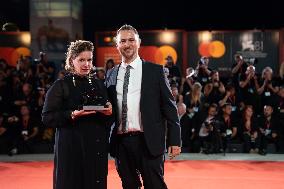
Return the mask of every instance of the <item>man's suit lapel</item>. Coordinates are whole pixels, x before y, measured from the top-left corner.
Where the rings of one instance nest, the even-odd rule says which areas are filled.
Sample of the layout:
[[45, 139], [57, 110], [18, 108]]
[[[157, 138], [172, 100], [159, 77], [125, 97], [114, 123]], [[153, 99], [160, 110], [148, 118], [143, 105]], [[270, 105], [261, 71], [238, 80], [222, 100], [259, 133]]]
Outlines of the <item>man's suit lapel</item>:
[[[117, 97], [116, 87], [117, 83], [117, 79], [119, 71], [121, 64], [121, 63], [115, 67], [116, 71], [115, 69], [115, 75], [114, 73], [115, 80], [114, 84], [115, 88], [115, 96]], [[117, 98], [116, 97], [116, 99], [117, 99]]]
[[145, 77], [147, 77], [147, 64], [143, 59], [142, 62], [142, 73], [141, 88], [141, 99], [144, 95], [144, 91], [145, 87], [146, 84], [145, 83]]

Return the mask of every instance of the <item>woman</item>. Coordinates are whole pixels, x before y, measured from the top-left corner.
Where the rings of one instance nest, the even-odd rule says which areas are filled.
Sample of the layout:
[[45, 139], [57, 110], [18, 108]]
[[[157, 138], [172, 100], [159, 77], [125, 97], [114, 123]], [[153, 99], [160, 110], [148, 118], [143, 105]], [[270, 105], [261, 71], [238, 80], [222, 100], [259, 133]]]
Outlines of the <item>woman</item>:
[[243, 115], [240, 124], [240, 128], [242, 136], [242, 138], [244, 142], [244, 152], [246, 153], [250, 152], [251, 153], [258, 153], [259, 147], [259, 140], [257, 130], [257, 126], [256, 124], [257, 122], [253, 115], [254, 113], [253, 107], [250, 105], [246, 105], [243, 111]]
[[189, 150], [193, 152], [197, 152], [199, 149], [197, 142], [199, 127], [196, 123], [196, 121], [200, 116], [200, 114], [202, 110], [203, 104], [203, 99], [202, 88], [201, 83], [197, 82], [193, 84], [191, 92], [184, 97], [184, 102], [186, 106], [186, 115], [183, 116], [180, 121], [181, 129], [182, 143], [183, 147], [189, 147]]
[[[106, 90], [102, 82], [93, 78], [90, 73], [92, 69], [93, 50], [94, 48], [92, 42], [79, 40], [71, 43], [67, 51], [66, 64], [65, 68], [68, 74], [62, 79], [57, 80], [47, 92], [42, 114], [43, 123], [47, 126], [51, 126], [56, 128], [55, 145], [54, 174], [54, 189], [91, 189], [89, 188], [103, 189], [107, 189], [107, 169], [108, 155], [107, 155], [109, 127], [108, 121], [112, 111], [111, 103], [107, 103], [107, 97]], [[96, 110], [87, 111], [80, 109], [85, 101], [86, 94], [91, 95], [94, 93], [102, 98], [109, 107], [104, 110]]]
[[210, 74], [211, 79], [204, 87], [205, 102], [209, 104], [215, 103], [216, 105], [220, 101], [222, 97], [225, 92], [225, 88], [223, 84], [220, 80], [219, 76], [219, 72], [215, 70], [212, 70]]
[[109, 82], [110, 76], [111, 76], [113, 71], [115, 70], [113, 69], [115, 65], [115, 63], [113, 59], [108, 59], [106, 63], [105, 64], [104, 70], [105, 72], [105, 81], [108, 82]]
[[200, 83], [198, 82], [197, 82], [193, 84], [192, 91], [184, 97], [184, 103], [186, 104], [188, 112], [191, 113], [195, 112], [195, 113], [199, 112], [201, 107], [202, 107], [203, 98], [204, 98], [202, 91], [202, 87]]

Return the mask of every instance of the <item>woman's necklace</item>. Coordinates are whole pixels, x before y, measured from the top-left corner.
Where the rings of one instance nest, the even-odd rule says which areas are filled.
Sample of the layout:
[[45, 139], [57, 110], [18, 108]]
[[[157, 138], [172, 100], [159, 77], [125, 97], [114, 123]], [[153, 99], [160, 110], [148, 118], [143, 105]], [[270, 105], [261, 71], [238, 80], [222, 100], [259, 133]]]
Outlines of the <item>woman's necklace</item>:
[[[92, 74], [88, 74], [88, 78], [89, 84], [92, 84], [91, 75]], [[76, 87], [76, 83], [74, 75], [73, 74], [72, 79], [74, 87]]]

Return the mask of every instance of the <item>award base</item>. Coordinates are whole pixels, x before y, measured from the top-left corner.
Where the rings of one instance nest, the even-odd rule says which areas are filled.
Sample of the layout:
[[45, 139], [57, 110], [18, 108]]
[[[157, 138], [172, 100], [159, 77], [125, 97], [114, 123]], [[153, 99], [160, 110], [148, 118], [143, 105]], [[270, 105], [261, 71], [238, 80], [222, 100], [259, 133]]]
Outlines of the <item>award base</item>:
[[86, 111], [93, 111], [96, 110], [94, 111], [99, 110], [107, 110], [108, 108], [104, 106], [89, 105], [85, 105], [84, 107], [83, 105], [83, 110]]

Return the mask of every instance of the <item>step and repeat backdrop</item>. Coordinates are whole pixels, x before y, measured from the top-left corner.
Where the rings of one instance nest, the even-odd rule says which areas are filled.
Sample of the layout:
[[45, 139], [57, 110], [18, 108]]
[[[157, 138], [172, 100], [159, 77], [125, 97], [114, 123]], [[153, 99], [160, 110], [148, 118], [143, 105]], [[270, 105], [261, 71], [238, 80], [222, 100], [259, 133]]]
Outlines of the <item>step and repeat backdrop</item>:
[[248, 64], [254, 64], [257, 72], [261, 72], [264, 67], [269, 66], [274, 70], [277, 70], [279, 67], [279, 31], [268, 31], [264, 32], [258, 31], [242, 31], [238, 32], [200, 32], [188, 33], [187, 49], [188, 55], [188, 66], [195, 66], [200, 56], [206, 56], [210, 57], [209, 67], [217, 70], [221, 73], [225, 74], [230, 73], [232, 65], [235, 61], [234, 58], [236, 54], [240, 54]]
[[[284, 60], [284, 29], [281, 30], [259, 31], [254, 30], [246, 31], [213, 31], [187, 32], [180, 30], [168, 30], [140, 31], [139, 34], [141, 39], [140, 56], [144, 59], [158, 64], [165, 65], [167, 56], [172, 56], [175, 63], [183, 73], [187, 67], [196, 67], [198, 61], [202, 56], [206, 56], [210, 58], [209, 67], [217, 70], [224, 75], [229, 74], [236, 54], [242, 55], [247, 63], [254, 64], [258, 73], [265, 67], [270, 66], [278, 74], [279, 66]], [[23, 56], [31, 56], [32, 52], [31, 42], [33, 37], [29, 32], [0, 32], [0, 59], [4, 59], [9, 65], [16, 66], [18, 60]], [[95, 34], [95, 55], [94, 64], [98, 67], [103, 67], [108, 59], [113, 59], [116, 64], [120, 63], [120, 57], [116, 48], [115, 37], [116, 32], [100, 32]], [[63, 58], [65, 50], [61, 51]]]
[[[184, 37], [184, 31], [143, 31], [138, 33], [141, 39], [141, 46], [139, 52], [140, 56], [144, 59], [155, 63], [163, 65], [166, 61], [165, 59], [170, 55], [173, 59], [175, 64], [182, 68], [182, 65], [185, 60], [183, 55], [183, 51], [185, 50], [183, 43]], [[116, 32], [104, 32], [96, 34], [96, 65], [99, 67], [103, 67], [105, 63], [108, 59], [113, 59], [117, 63], [121, 62], [116, 46], [115, 38]]]
[[[283, 59], [279, 58], [281, 53], [279, 47], [284, 45], [279, 40], [281, 32], [276, 30], [270, 31], [240, 31], [228, 32], [216, 31], [212, 32], [206, 31], [197, 32], [171, 31], [154, 31], [140, 32], [140, 37], [142, 41], [140, 51], [140, 57], [158, 64], [165, 64], [165, 59], [168, 55], [172, 56], [177, 66], [184, 72], [187, 67], [196, 67], [197, 63], [202, 56], [206, 56], [210, 58], [209, 67], [217, 70], [224, 75], [229, 74], [234, 61], [234, 56], [238, 54], [242, 55], [245, 61], [250, 64], [254, 64], [259, 73], [264, 67], [269, 66], [274, 70], [279, 70], [279, 64]], [[115, 44], [115, 32], [96, 33], [96, 65], [102, 67], [108, 59], [113, 59], [117, 63], [121, 62]]]

